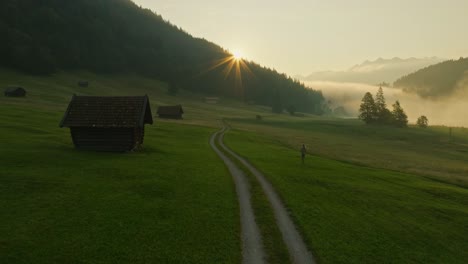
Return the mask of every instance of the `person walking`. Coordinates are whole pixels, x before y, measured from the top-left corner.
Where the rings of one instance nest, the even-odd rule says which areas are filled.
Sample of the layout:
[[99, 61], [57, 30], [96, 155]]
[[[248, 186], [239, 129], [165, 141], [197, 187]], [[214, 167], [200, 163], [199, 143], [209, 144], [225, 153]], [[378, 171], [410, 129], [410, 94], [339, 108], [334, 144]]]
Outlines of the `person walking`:
[[307, 150], [305, 144], [302, 144], [301, 151], [300, 149], [301, 154], [302, 164], [304, 164], [305, 156], [307, 152]]

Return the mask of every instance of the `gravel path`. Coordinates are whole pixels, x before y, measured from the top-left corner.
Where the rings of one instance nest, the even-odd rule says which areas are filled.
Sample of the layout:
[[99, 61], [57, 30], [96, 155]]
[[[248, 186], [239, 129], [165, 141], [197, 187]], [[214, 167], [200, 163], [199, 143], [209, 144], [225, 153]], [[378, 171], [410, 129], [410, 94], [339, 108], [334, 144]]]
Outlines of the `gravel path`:
[[225, 131], [225, 127], [224, 129], [216, 133], [211, 137], [210, 144], [213, 149], [224, 162], [231, 174], [234, 180], [240, 208], [241, 228], [242, 250], [242, 263], [249, 264], [265, 263], [265, 256], [261, 237], [259, 229], [255, 221], [254, 211], [253, 210], [250, 199], [250, 187], [247, 179], [244, 173], [225, 155], [218, 149], [215, 143], [215, 140], [218, 134], [222, 135]]
[[[223, 142], [224, 134], [228, 129], [224, 128], [220, 133], [219, 142], [220, 146], [231, 155], [240, 161], [245, 167], [249, 169], [261, 185], [264, 192], [273, 208], [277, 224], [282, 234], [283, 239], [287, 247], [293, 263], [316, 263], [312, 254], [308, 249], [303, 240], [300, 234], [297, 230], [286, 208], [271, 184], [266, 179], [263, 174], [243, 158], [225, 146]], [[241, 194], [239, 190], [237, 194]], [[245, 181], [245, 176], [243, 180]]]

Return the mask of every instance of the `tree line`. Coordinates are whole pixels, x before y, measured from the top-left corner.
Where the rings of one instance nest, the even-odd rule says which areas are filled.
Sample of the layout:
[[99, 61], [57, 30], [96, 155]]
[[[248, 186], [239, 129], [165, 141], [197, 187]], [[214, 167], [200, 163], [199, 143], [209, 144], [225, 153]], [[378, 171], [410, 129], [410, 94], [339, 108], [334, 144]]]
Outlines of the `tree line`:
[[[382, 87], [379, 88], [374, 100], [373, 96], [370, 92], [366, 92], [362, 100], [359, 110], [359, 119], [363, 120], [367, 124], [392, 125], [398, 127], [407, 127], [408, 123], [408, 117], [398, 100], [392, 105], [392, 110], [390, 111], [387, 107]], [[417, 120], [416, 124], [421, 127], [428, 127], [428, 118], [422, 114]]]
[[328, 108], [321, 92], [308, 88], [303, 84], [273, 69], [263, 67], [253, 62], [245, 61], [248, 71], [244, 66], [240, 70], [242, 77], [242, 87], [236, 83], [235, 71], [225, 75], [225, 66], [211, 69], [214, 64], [231, 56], [228, 51], [204, 39], [196, 38], [164, 19], [150, 10], [141, 8], [129, 0], [75, 0], [71, 1], [55, 0], [1, 0], [0, 7], [0, 66], [16, 69], [31, 74], [51, 74], [59, 70], [68, 70], [83, 69], [97, 73], [116, 74], [130, 72], [165, 81], [169, 84], [169, 93], [176, 95], [179, 88], [199, 93], [221, 95], [283, 109], [292, 105], [299, 111], [321, 114]]
[[398, 100], [392, 105], [393, 109], [391, 112], [387, 107], [382, 87], [380, 87], [376, 95], [375, 101], [371, 93], [367, 92], [364, 96], [361, 103], [359, 111], [359, 118], [367, 124], [387, 124], [394, 125], [400, 127], [406, 127], [408, 122], [408, 118], [404, 110], [401, 106]]

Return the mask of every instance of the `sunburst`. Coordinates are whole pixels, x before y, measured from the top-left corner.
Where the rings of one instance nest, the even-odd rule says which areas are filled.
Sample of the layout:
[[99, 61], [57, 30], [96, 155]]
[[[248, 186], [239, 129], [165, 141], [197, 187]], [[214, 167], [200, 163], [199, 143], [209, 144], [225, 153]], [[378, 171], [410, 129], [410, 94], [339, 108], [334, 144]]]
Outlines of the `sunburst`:
[[242, 57], [241, 53], [238, 51], [234, 51], [225, 58], [215, 61], [211, 65], [204, 73], [208, 72], [220, 67], [225, 67], [221, 70], [226, 80], [232, 73], [234, 70], [234, 79], [236, 91], [240, 96], [244, 97], [244, 91], [242, 74], [244, 73], [253, 76], [252, 72]]

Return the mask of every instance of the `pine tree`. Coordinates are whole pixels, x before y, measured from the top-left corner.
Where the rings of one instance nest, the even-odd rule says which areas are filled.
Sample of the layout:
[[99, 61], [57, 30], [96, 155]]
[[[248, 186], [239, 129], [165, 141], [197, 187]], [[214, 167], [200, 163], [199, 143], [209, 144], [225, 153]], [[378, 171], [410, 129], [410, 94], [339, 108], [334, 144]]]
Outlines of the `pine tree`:
[[286, 109], [292, 117], [293, 116], [294, 116], [296, 112], [296, 107], [293, 105], [289, 105]]
[[408, 122], [408, 118], [406, 114], [400, 104], [398, 100], [393, 104], [393, 108], [392, 115], [394, 124], [399, 127], [406, 127]]
[[424, 115], [420, 116], [417, 120], [417, 124], [419, 127], [426, 128], [428, 125], [428, 118], [425, 116]]
[[179, 87], [177, 83], [173, 81], [168, 83], [168, 94], [172, 96], [176, 96], [179, 90]]
[[276, 91], [273, 98], [272, 107], [272, 112], [275, 113], [282, 113], [283, 111], [283, 106], [282, 104], [281, 97], [278, 91]]
[[372, 94], [368, 91], [364, 96], [361, 103], [359, 111], [360, 112], [359, 117], [359, 119], [363, 120], [366, 124], [369, 124], [375, 122], [376, 118], [376, 107]]
[[375, 102], [377, 121], [378, 123], [383, 124], [390, 123], [391, 119], [391, 112], [387, 108], [382, 87], [379, 87], [379, 89], [376, 95]]

